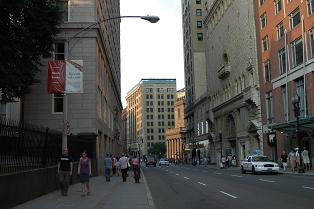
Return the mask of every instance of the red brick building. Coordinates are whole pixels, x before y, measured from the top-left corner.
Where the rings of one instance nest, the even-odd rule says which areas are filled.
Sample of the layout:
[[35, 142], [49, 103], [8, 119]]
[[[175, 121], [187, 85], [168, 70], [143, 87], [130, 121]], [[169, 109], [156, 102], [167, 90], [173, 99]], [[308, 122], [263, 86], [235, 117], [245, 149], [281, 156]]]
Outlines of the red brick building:
[[[288, 151], [298, 146], [298, 138], [300, 139], [301, 147], [306, 147], [310, 153], [311, 163], [314, 159], [314, 53], [314, 0], [256, 0], [255, 5], [256, 12], [257, 40], [259, 64], [259, 69], [263, 131], [263, 153], [279, 160], [282, 150]], [[276, 136], [276, 143], [271, 143], [272, 136]], [[296, 112], [295, 104], [299, 104], [299, 108]], [[299, 117], [296, 117], [295, 113], [299, 113]]]

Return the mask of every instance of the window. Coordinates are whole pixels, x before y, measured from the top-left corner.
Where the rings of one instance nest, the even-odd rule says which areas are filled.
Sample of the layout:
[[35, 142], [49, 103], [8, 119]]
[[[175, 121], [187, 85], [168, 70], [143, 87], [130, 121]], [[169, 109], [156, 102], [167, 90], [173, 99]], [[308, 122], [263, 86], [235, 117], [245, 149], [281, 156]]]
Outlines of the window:
[[53, 94], [52, 97], [53, 97], [52, 102], [53, 100], [52, 111], [54, 113], [62, 113], [63, 111], [63, 94], [57, 93], [59, 94]]
[[267, 51], [269, 47], [268, 40], [268, 36], [265, 36], [262, 40], [262, 46], [263, 52]]
[[284, 31], [283, 22], [279, 23], [276, 27], [277, 33], [277, 40], [278, 40], [282, 37], [284, 36]]
[[200, 9], [196, 9], [196, 16], [202, 16], [202, 10]]
[[301, 21], [299, 8], [298, 8], [292, 12], [289, 16], [290, 24], [290, 28], [291, 30], [297, 26], [300, 22]]
[[275, 14], [278, 14], [282, 9], [282, 4], [281, 0], [275, 0], [274, 5], [275, 3]]
[[203, 26], [202, 21], [197, 21], [197, 28], [202, 28]]
[[260, 5], [263, 5], [265, 1], [266, 0], [259, 0]]
[[287, 101], [288, 103], [287, 98], [287, 93], [286, 89], [287, 90], [285, 85], [281, 87], [282, 91], [282, 95], [283, 107], [283, 113], [285, 114], [283, 114], [285, 118], [286, 119], [288, 115], [288, 108]]
[[201, 4], [201, 0], [196, 0], [196, 4]]
[[265, 82], [267, 82], [271, 81], [271, 74], [270, 61], [268, 60], [263, 64], [264, 66], [264, 74]]
[[6, 115], [6, 103], [4, 103], [0, 102], [0, 116], [5, 117]]
[[56, 60], [64, 60], [65, 58], [65, 43], [63, 42], [58, 42], [54, 44], [53, 59]]
[[261, 28], [264, 28], [267, 24], [267, 16], [265, 12], [260, 18], [260, 23], [261, 21], [260, 25], [261, 23]]
[[69, 21], [68, 20], [68, 1], [57, 1], [57, 5], [61, 11], [62, 13], [62, 20], [65, 22]]
[[299, 39], [293, 42], [292, 42], [291, 46], [292, 56], [292, 61], [293, 67], [295, 67], [303, 63], [303, 42], [301, 38], [299, 38]]
[[304, 117], [305, 115], [305, 106], [304, 99], [305, 95], [304, 90], [304, 81], [303, 77], [300, 79], [296, 80], [296, 92], [297, 94], [300, 98], [300, 117]]
[[203, 39], [203, 33], [197, 33], [197, 39], [200, 41], [204, 40]]
[[268, 124], [274, 123], [273, 122], [273, 107], [271, 106], [273, 106], [272, 102], [273, 104], [272, 92], [267, 92], [266, 95], [266, 108], [267, 120]]
[[310, 35], [310, 39], [311, 51], [311, 55], [313, 59], [314, 55], [314, 27], [311, 31]]
[[286, 74], [286, 57], [285, 48], [281, 48], [283, 49], [279, 50], [278, 54], [279, 64], [280, 75], [284, 74], [285, 72]]
[[311, 15], [314, 13], [314, 0], [307, 0], [308, 8], [308, 14]]

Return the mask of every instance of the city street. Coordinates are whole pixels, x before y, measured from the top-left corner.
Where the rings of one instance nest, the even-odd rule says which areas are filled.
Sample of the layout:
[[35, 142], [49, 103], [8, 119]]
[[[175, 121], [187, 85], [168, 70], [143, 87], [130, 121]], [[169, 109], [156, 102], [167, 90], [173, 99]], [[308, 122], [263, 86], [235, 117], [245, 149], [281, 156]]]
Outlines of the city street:
[[202, 209], [225, 209], [229, 208], [250, 209], [308, 209], [313, 208], [314, 202], [314, 181], [313, 176], [302, 176], [282, 174], [276, 175], [263, 175], [241, 174], [239, 169], [216, 169], [205, 167], [181, 166], [170, 166], [168, 167], [155, 167], [143, 168], [153, 199], [156, 209], [189, 209], [193, 208]]

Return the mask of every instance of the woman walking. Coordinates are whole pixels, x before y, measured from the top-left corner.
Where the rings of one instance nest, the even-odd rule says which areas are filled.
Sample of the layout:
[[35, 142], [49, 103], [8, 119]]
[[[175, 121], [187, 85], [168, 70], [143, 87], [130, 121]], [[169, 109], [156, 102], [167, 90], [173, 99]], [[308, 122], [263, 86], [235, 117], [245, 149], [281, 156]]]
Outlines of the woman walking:
[[82, 196], [89, 195], [90, 195], [89, 178], [91, 175], [91, 162], [89, 158], [87, 156], [87, 152], [85, 151], [83, 151], [82, 156], [80, 159], [78, 166], [78, 174], [80, 178], [82, 192]]

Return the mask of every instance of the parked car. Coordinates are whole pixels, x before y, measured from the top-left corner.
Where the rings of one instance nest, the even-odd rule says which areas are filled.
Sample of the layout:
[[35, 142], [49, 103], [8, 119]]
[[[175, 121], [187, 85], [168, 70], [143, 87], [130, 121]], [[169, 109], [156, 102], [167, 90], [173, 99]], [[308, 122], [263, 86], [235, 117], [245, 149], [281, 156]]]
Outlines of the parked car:
[[147, 157], [146, 163], [146, 167], [151, 166], [157, 167], [156, 166], [157, 162], [155, 158], [153, 157]]
[[169, 160], [165, 158], [161, 158], [159, 161], [159, 166], [165, 165], [168, 166], [170, 165]]
[[278, 174], [279, 170], [279, 165], [276, 163], [271, 161], [267, 156], [259, 155], [251, 155], [241, 162], [241, 171], [242, 173], [246, 173], [248, 171], [254, 173], [252, 174], [263, 173], [273, 173]]

